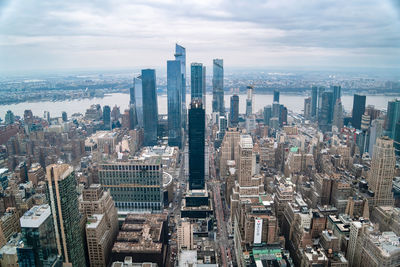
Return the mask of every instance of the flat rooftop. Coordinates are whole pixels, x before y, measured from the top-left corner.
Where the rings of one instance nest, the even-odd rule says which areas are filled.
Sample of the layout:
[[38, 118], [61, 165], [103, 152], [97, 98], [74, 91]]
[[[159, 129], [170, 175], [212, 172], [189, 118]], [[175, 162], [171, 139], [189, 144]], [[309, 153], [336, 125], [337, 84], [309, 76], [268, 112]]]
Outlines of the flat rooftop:
[[51, 214], [50, 206], [47, 204], [43, 204], [45, 205], [35, 206], [33, 207], [23, 215], [20, 219], [20, 221], [21, 227], [28, 228], [38, 228]]

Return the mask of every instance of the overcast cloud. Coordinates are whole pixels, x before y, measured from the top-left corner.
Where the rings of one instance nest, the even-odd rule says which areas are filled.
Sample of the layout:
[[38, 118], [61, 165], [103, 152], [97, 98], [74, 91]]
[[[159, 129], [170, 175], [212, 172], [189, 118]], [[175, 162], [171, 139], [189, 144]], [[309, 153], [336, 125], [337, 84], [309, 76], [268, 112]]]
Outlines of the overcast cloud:
[[272, 1], [248, 0], [210, 0], [192, 1], [152, 0], [135, 1], [123, 0], [96, 0], [86, 3], [76, 0], [61, 1], [55, 0], [0, 0], [0, 71], [13, 70], [19, 71], [41, 69], [100, 68], [104, 69], [164, 66], [166, 60], [173, 58], [174, 43], [178, 42], [187, 48], [188, 62], [196, 61], [210, 64], [212, 58], [223, 58], [226, 65], [234, 67], [297, 67], [320, 68], [361, 67], [400, 68], [400, 0], [276, 0]]

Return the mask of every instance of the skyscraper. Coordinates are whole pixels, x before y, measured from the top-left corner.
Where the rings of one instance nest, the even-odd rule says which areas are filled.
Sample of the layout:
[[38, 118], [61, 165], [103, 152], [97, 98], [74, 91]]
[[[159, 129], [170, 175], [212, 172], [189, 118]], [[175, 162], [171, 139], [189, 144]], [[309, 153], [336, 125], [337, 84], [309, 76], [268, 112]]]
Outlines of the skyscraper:
[[51, 214], [51, 209], [49, 205], [45, 204], [40, 206], [34, 206], [20, 218], [23, 246], [17, 248], [18, 260], [19, 266], [24, 267], [37, 266], [35, 267], [61, 266], [62, 262], [57, 253], [56, 236], [53, 220]]
[[213, 102], [212, 111], [215, 112], [219, 112], [221, 115], [225, 113], [224, 102], [224, 82], [223, 84], [224, 78], [223, 59], [214, 59], [213, 62], [213, 78], [212, 82], [213, 86]]
[[269, 126], [269, 123], [272, 116], [272, 109], [271, 105], [268, 105], [264, 107], [263, 118], [264, 116], [264, 125]]
[[106, 104], [103, 108], [103, 118], [104, 130], [111, 130], [111, 110], [109, 106], [107, 105]]
[[278, 90], [274, 90], [273, 95], [273, 102], [279, 103], [280, 93]]
[[253, 109], [254, 101], [253, 90], [254, 90], [253, 86], [247, 86], [247, 91], [246, 108], [246, 117], [251, 116], [249, 115], [253, 114]]
[[367, 96], [363, 95], [354, 94], [353, 102], [352, 121], [352, 126], [357, 129], [361, 129], [361, 123], [362, 115], [363, 115], [365, 111], [366, 97]]
[[374, 147], [370, 171], [368, 177], [368, 181], [370, 189], [374, 192], [373, 202], [372, 205], [375, 206], [392, 206], [394, 202], [392, 190], [392, 181], [395, 175], [395, 165], [396, 161], [394, 152], [393, 141], [387, 137], [382, 137], [377, 139]]
[[156, 74], [154, 69], [144, 69], [141, 76], [142, 82], [143, 109], [143, 114], [144, 136], [144, 146], [152, 146], [157, 144], [157, 137], [158, 115], [157, 97], [156, 86]]
[[69, 119], [68, 118], [67, 112], [63, 111], [62, 114], [62, 118], [63, 122], [65, 122]]
[[385, 124], [385, 132], [390, 138], [394, 138], [396, 133], [396, 125], [400, 120], [400, 99], [395, 99], [397, 100], [390, 101], [388, 102], [387, 113]]
[[321, 102], [321, 107], [318, 118], [318, 123], [320, 128], [323, 132], [328, 131], [331, 129], [332, 116], [333, 112], [333, 108], [332, 103], [333, 93], [331, 92], [324, 92], [322, 93]]
[[335, 104], [334, 109], [332, 123], [334, 125], [340, 130], [342, 128], [343, 128], [344, 121], [343, 114], [343, 106], [341, 102], [341, 98], [337, 99]]
[[311, 99], [311, 115], [312, 117], [316, 117], [317, 113], [318, 94], [318, 88], [316, 86], [312, 86]]
[[205, 105], [206, 84], [205, 76], [206, 74], [206, 68], [200, 63], [192, 63], [191, 66], [191, 101], [195, 98], [201, 99], [204, 110], [206, 108]]
[[182, 84], [181, 65], [180, 61], [176, 60], [168, 60], [167, 63], [167, 84], [168, 106], [168, 142], [169, 146], [178, 146], [180, 149], [182, 146], [182, 112], [181, 114], [182, 107], [181, 102]]
[[319, 118], [322, 107], [322, 95], [325, 91], [325, 88], [323, 87], [318, 87], [318, 93], [317, 110], [317, 116], [319, 121]]
[[185, 130], [186, 128], [187, 120], [186, 95], [186, 52], [185, 48], [177, 44], [176, 43], [175, 52], [175, 60], [179, 60], [181, 64], [182, 85], [181, 98], [181, 103], [182, 107], [181, 111], [182, 115], [182, 125]]
[[339, 100], [341, 97], [341, 86], [332, 86], [331, 89], [332, 87], [333, 95], [333, 103], [334, 101], [333, 106], [336, 102], [338, 98]]
[[78, 197], [76, 189], [76, 181], [72, 166], [65, 164], [53, 164], [46, 167], [47, 191], [47, 198], [50, 205], [53, 218], [53, 222], [55, 230], [58, 253], [63, 256], [64, 262], [73, 266], [86, 266], [84, 242], [82, 234], [83, 232], [82, 223], [84, 219], [78, 209]]
[[237, 126], [239, 122], [239, 96], [235, 94], [236, 95], [232, 95], [230, 99], [230, 125], [233, 126]]
[[130, 91], [130, 105], [134, 105], [136, 115], [137, 119], [137, 123], [139, 127], [143, 127], [143, 93], [141, 75], [137, 77], [133, 78], [133, 86]]
[[309, 98], [305, 98], [304, 103], [304, 115], [305, 119], [310, 119], [311, 117], [311, 108], [312, 110], [311, 103], [312, 105], [311, 97], [307, 97]]
[[193, 99], [190, 106], [189, 115], [189, 189], [204, 189], [205, 187], [204, 174], [205, 176], [205, 111], [203, 107], [202, 103], [200, 99]]
[[162, 182], [163, 176], [161, 163], [161, 159], [157, 157], [151, 157], [144, 160], [138, 160], [127, 162], [115, 162], [113, 161], [100, 164], [99, 169], [99, 179], [100, 183], [104, 189], [109, 189], [116, 206], [120, 211], [135, 212], [145, 212], [158, 213], [162, 212], [163, 206], [163, 199]]

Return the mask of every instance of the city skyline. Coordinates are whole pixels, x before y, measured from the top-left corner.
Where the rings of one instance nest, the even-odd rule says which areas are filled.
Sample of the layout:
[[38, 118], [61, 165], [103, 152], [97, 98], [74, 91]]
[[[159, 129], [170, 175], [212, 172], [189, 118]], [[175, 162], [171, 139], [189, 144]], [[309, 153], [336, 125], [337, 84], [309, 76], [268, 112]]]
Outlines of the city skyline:
[[133, 3], [100, 1], [95, 4], [72, 2], [65, 3], [61, 2], [22, 3], [22, 1], [5, 1], [0, 6], [0, 34], [1, 38], [0, 61], [0, 72], [35, 70], [86, 69], [123, 69], [137, 67], [160, 67], [170, 56], [170, 44], [179, 43], [188, 50], [187, 62], [202, 62], [211, 67], [212, 58], [223, 58], [227, 66], [247, 68], [275, 67], [308, 68], [320, 69], [333, 68], [398, 68], [400, 53], [400, 8], [396, 1], [387, 0], [383, 1], [355, 1], [348, 3], [344, 1], [324, 2], [271, 1], [261, 4], [248, 3], [244, 1], [232, 3], [221, 1], [194, 3], [178, 3], [174, 1], [163, 2], [151, 1]]

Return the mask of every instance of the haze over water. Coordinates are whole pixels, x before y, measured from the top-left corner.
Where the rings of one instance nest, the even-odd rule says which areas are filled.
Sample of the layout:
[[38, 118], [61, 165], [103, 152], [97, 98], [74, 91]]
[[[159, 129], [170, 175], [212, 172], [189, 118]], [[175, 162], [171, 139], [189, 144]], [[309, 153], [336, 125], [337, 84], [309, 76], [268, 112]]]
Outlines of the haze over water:
[[[24, 110], [31, 109], [34, 115], [42, 117], [44, 111], [50, 111], [51, 117], [57, 117], [61, 116], [62, 111], [66, 111], [69, 117], [74, 113], [80, 113], [84, 114], [86, 110], [91, 104], [109, 105], [111, 108], [116, 105], [120, 107], [121, 114], [129, 106], [129, 95], [122, 93], [114, 93], [101, 98], [96, 98], [76, 99], [68, 101], [47, 101], [29, 102], [7, 105], [0, 105], [0, 116], [3, 120], [7, 110], [11, 110], [16, 115], [23, 116]], [[299, 95], [292, 95], [280, 94], [280, 103], [284, 105], [290, 110], [297, 113], [301, 113], [304, 107], [304, 98], [307, 96]], [[371, 95], [366, 98], [366, 105], [373, 105], [378, 109], [386, 109], [388, 101], [396, 98], [392, 96], [375, 95]], [[254, 100], [255, 112], [261, 110], [264, 106], [272, 104], [273, 99], [273, 95], [255, 94]], [[158, 110], [159, 114], [167, 114], [167, 95], [158, 95]], [[349, 95], [342, 95], [342, 102], [346, 112], [351, 112], [353, 103], [353, 96]], [[245, 103], [246, 95], [242, 93], [239, 97], [239, 105], [240, 113], [245, 113]], [[212, 95], [207, 93], [206, 104], [207, 113], [210, 114], [212, 107]], [[224, 95], [225, 108], [229, 108], [231, 95]], [[190, 104], [190, 94], [186, 94], [186, 102]]]

